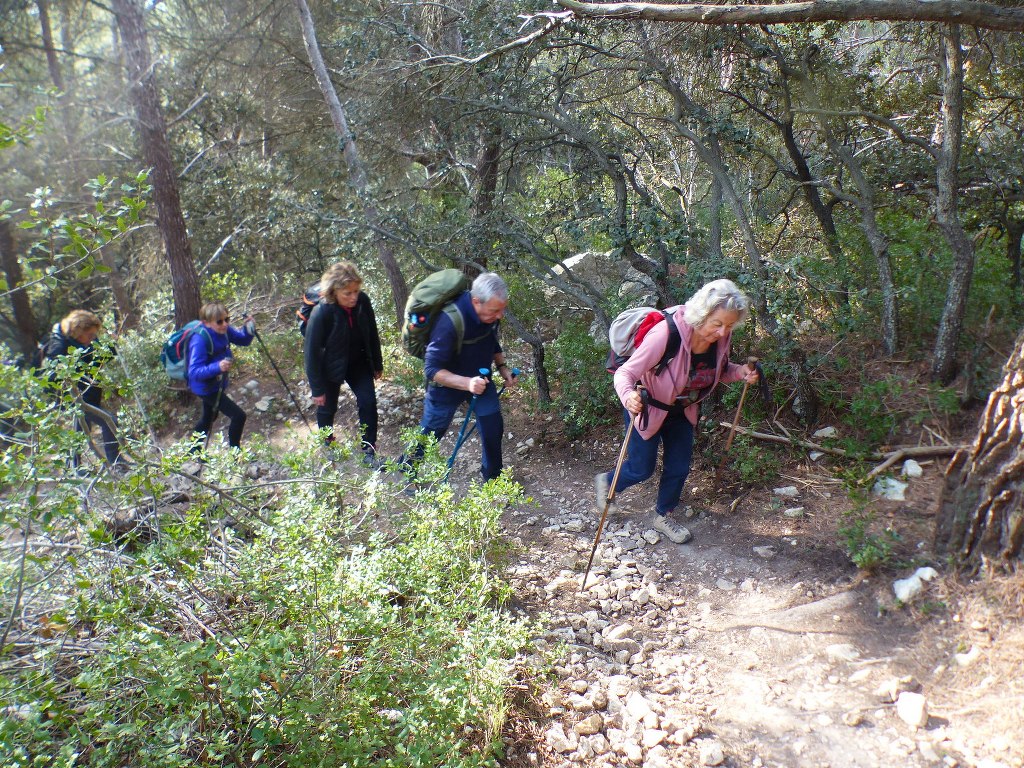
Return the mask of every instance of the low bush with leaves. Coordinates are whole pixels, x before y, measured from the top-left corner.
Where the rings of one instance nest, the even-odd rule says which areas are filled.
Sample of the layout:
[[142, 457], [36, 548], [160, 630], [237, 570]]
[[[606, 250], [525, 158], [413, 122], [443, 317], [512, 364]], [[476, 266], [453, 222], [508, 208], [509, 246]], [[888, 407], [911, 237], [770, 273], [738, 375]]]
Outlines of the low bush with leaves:
[[550, 350], [553, 378], [560, 381], [563, 385], [554, 395], [552, 407], [566, 425], [566, 434], [572, 439], [597, 426], [609, 423], [616, 412], [617, 399], [612, 384], [612, 378], [604, 366], [608, 353], [607, 346], [603, 348], [589, 335], [585, 326], [580, 321], [568, 320], [561, 332], [551, 344]]
[[855, 509], [844, 513], [838, 532], [848, 556], [857, 567], [869, 572], [875, 571], [893, 564], [894, 550], [900, 536], [892, 529], [887, 527], [878, 532], [874, 514], [864, 509]]
[[[470, 766], [495, 764], [516, 655], [535, 630], [503, 609], [510, 590], [500, 573], [503, 549], [499, 520], [503, 507], [521, 502], [521, 488], [506, 479], [473, 486], [459, 497], [445, 484], [426, 485], [410, 498], [402, 487], [359, 467], [352, 446], [342, 446], [333, 465], [318, 445], [275, 458], [267, 442], [254, 436], [240, 454], [211, 450], [199, 481], [185, 474], [188, 444], [178, 444], [162, 452], [134, 450], [135, 467], [122, 479], [100, 470], [83, 478], [60, 480], [67, 451], [81, 448], [82, 435], [65, 429], [66, 413], [49, 405], [51, 396], [19, 371], [3, 370], [9, 400], [5, 417], [18, 425], [2, 464], [2, 523], [21, 545], [5, 549], [0, 568], [6, 666], [0, 676], [0, 763], [13, 766], [178, 766], [208, 764], [295, 766]], [[439, 476], [444, 468], [432, 445], [422, 477]], [[247, 479], [246, 468], [259, 467], [261, 480]]]

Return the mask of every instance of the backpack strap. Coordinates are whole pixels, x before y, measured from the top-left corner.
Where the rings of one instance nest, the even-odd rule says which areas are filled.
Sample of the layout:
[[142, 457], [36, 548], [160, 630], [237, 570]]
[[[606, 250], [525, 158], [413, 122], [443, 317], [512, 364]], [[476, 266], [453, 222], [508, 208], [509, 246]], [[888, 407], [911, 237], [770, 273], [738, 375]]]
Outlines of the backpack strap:
[[668, 338], [666, 344], [665, 351], [654, 370], [655, 375], [660, 375], [667, 367], [670, 361], [676, 357], [679, 352], [681, 344], [681, 336], [673, 317], [674, 313], [662, 309], [662, 314], [668, 327]]
[[[465, 331], [465, 322], [461, 312], [454, 302], [450, 302], [442, 308], [442, 312], [449, 317], [453, 324], [456, 334], [456, 343], [455, 354], [460, 355], [464, 339]], [[482, 336], [471, 340], [471, 344], [483, 338]]]

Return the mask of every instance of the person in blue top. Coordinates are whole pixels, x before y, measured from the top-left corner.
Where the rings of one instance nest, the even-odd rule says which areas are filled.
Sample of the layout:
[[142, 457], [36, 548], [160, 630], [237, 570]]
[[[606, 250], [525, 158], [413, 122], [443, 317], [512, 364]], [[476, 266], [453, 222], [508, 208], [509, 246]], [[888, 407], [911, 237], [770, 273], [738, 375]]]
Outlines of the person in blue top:
[[[464, 330], [460, 344], [457, 328], [446, 312], [439, 313], [426, 349], [424, 367], [428, 384], [420, 430], [439, 439], [445, 434], [459, 406], [476, 396], [475, 410], [482, 446], [481, 475], [485, 481], [496, 478], [502, 470], [502, 438], [504, 427], [497, 390], [491, 379], [480, 374], [480, 368], [489, 370], [495, 365], [506, 386], [513, 386], [517, 380], [505, 360], [498, 336], [499, 323], [505, 312], [509, 297], [507, 285], [496, 273], [482, 273], [473, 282], [470, 290], [463, 293], [453, 303], [463, 319]], [[423, 455], [421, 448], [410, 457], [415, 459]]]
[[229, 324], [230, 318], [225, 306], [219, 302], [209, 302], [200, 308], [199, 317], [204, 327], [190, 336], [188, 350], [188, 388], [202, 400], [202, 410], [200, 418], [193, 430], [205, 440], [219, 412], [229, 417], [228, 441], [231, 448], [238, 448], [246, 420], [246, 414], [226, 393], [232, 360], [230, 344], [249, 346], [255, 337], [255, 326], [251, 315], [245, 318], [242, 330]]

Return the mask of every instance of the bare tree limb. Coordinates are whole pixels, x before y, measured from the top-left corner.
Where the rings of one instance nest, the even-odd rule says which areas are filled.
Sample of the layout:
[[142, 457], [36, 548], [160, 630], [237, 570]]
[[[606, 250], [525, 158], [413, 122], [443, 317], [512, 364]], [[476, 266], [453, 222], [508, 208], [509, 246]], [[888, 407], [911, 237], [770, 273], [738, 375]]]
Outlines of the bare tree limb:
[[776, 5], [756, 4], [683, 4], [675, 5], [641, 2], [613, 3], [591, 3], [574, 0], [556, 0], [557, 4], [582, 18], [640, 20], [717, 25], [740, 24], [786, 24], [831, 21], [907, 21], [952, 23], [1004, 31], [1024, 31], [1024, 7], [1005, 7], [989, 3], [964, 0], [822, 0], [782, 3]]

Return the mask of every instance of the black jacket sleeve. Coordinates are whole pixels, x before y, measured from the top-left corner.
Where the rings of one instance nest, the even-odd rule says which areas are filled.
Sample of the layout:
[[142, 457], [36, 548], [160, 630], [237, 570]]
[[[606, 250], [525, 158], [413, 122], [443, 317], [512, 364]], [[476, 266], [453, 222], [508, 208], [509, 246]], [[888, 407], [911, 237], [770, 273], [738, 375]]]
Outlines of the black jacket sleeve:
[[379, 373], [383, 372], [383, 362], [381, 342], [378, 328], [372, 304], [369, 298], [365, 293], [361, 293], [360, 300], [365, 299], [364, 306], [369, 326], [369, 335], [367, 351], [371, 361], [374, 372]]
[[326, 375], [324, 363], [326, 341], [331, 329], [331, 320], [330, 313], [333, 307], [320, 302], [313, 310], [308, 321], [304, 341], [304, 364], [312, 395], [317, 397], [326, 393]]

